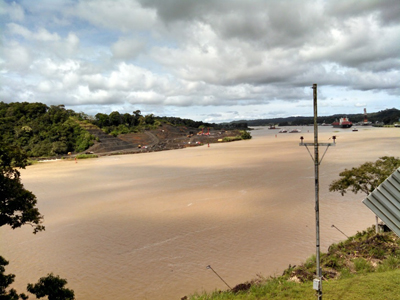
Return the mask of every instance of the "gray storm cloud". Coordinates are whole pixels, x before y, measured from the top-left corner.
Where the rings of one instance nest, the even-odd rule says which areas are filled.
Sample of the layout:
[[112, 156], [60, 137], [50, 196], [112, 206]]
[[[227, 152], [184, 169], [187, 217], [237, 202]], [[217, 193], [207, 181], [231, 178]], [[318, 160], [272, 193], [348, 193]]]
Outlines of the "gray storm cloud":
[[298, 102], [310, 96], [303, 88], [317, 81], [320, 86], [344, 88], [354, 92], [369, 91], [389, 96], [399, 96], [400, 37], [400, 7], [396, 1], [360, 1], [338, 0], [273, 1], [253, 0], [246, 1], [188, 0], [128, 0], [64, 1], [6, 2], [1, 0], [1, 24], [4, 29], [0, 63], [2, 80], [1, 95], [4, 101], [37, 101], [52, 104], [61, 102], [69, 106], [112, 105], [120, 104], [185, 107], [196, 106], [230, 106], [250, 104], [267, 104], [275, 101]]

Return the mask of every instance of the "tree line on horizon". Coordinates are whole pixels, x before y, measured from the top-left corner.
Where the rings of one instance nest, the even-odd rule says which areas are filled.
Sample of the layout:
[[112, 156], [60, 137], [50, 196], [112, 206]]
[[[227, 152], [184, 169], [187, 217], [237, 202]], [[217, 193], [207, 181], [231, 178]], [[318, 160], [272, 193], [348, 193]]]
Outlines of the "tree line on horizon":
[[[315, 123], [313, 117], [296, 116], [297, 117], [292, 116], [292, 117], [250, 120], [238, 121], [241, 122], [247, 122], [249, 126], [264, 126], [272, 124], [278, 124], [281, 126], [303, 126]], [[379, 122], [385, 125], [390, 125], [400, 121], [400, 110], [395, 108], [391, 108], [377, 112], [367, 114], [368, 121], [371, 121], [372, 123]], [[321, 124], [323, 123], [330, 124], [341, 117], [346, 116], [350, 119], [351, 122], [356, 123], [364, 121], [364, 114], [337, 114], [329, 116], [321, 116], [317, 117], [317, 122]]]

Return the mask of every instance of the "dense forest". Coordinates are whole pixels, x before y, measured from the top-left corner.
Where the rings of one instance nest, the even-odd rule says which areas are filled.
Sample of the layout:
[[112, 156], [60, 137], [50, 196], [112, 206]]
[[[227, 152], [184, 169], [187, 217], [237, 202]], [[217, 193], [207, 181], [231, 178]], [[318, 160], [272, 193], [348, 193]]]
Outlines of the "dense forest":
[[103, 113], [96, 114], [94, 119], [88, 118], [87, 120], [102, 129], [105, 133], [110, 134], [114, 136], [118, 136], [120, 134], [124, 134], [134, 132], [134, 133], [139, 132], [145, 129], [155, 129], [161, 124], [152, 113], [143, 117], [139, 109], [130, 114], [128, 113], [121, 114], [117, 111], [114, 111], [108, 115]]
[[0, 102], [0, 123], [1, 139], [8, 144], [22, 149], [29, 157], [52, 156], [83, 151], [93, 144], [95, 138], [79, 126], [76, 120], [82, 120], [85, 116], [70, 110], [66, 110], [63, 105], [57, 106], [50, 106], [40, 103], [8, 103]]

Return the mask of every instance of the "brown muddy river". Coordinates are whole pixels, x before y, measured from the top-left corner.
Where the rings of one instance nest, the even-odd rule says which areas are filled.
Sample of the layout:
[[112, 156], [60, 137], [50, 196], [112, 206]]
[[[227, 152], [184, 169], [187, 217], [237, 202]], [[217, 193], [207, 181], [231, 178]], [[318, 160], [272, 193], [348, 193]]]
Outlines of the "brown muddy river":
[[[0, 254], [10, 261], [5, 273], [16, 273], [15, 287], [19, 293], [26, 292], [26, 284], [34, 282], [51, 272], [69, 280], [67, 286], [73, 289], [77, 300], [121, 299], [178, 299], [191, 293], [227, 288], [206, 265], [210, 265], [231, 286], [250, 280], [258, 274], [265, 276], [280, 274], [290, 264], [298, 264], [315, 252], [314, 166], [307, 149], [298, 145], [302, 134], [307, 142], [313, 142], [313, 127], [303, 127], [301, 133], [280, 133], [276, 130], [261, 129], [252, 132], [253, 140], [154, 153], [105, 157], [90, 160], [46, 162], [22, 170], [22, 180], [26, 188], [34, 192], [38, 199], [38, 206], [45, 219], [46, 231], [33, 235], [29, 225], [14, 231], [4, 226], [0, 229], [1, 239]], [[400, 128], [359, 128], [359, 132], [320, 126], [320, 142], [330, 142], [331, 135], [337, 135], [337, 146], [329, 148], [320, 167], [320, 193], [321, 247], [324, 252], [331, 243], [340, 241], [345, 237], [330, 225], [335, 225], [349, 236], [374, 224], [374, 216], [361, 201], [367, 195], [330, 193], [327, 188], [344, 168], [350, 168], [386, 155], [400, 156]], [[325, 149], [320, 147], [320, 156]]]

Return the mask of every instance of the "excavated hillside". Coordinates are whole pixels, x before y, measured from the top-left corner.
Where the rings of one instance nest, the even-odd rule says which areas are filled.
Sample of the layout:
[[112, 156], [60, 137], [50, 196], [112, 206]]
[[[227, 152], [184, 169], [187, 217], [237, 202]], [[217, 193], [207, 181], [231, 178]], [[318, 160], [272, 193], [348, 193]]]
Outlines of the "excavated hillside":
[[124, 153], [147, 152], [185, 148], [210, 143], [220, 142], [225, 137], [230, 137], [239, 135], [239, 130], [212, 130], [204, 129], [203, 131], [195, 128], [180, 126], [172, 126], [167, 124], [163, 124], [158, 128], [154, 130], [145, 130], [139, 133], [135, 133], [123, 134], [116, 137], [107, 134], [93, 124], [83, 122], [79, 122], [82, 127], [97, 138], [96, 143], [84, 152], [89, 153], [101, 154]]
[[91, 134], [96, 137], [98, 141], [95, 141], [95, 144], [85, 151], [90, 152], [101, 154], [102, 153], [108, 153], [117, 152], [125, 150], [132, 150], [136, 148], [134, 144], [129, 142], [107, 134], [101, 130], [101, 129], [94, 125], [89, 123], [80, 122], [80, 126], [87, 130]]

